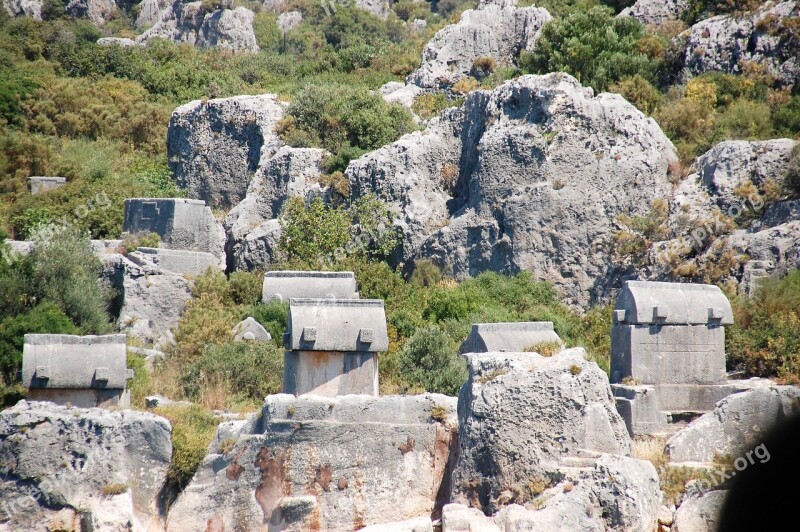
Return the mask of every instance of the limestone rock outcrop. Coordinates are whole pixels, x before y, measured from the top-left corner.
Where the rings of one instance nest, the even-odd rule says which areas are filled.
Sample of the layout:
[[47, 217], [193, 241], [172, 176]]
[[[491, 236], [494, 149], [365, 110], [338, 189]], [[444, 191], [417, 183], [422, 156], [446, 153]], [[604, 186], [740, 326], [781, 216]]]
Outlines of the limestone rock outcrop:
[[[737, 458], [756, 445], [758, 440], [764, 437], [767, 431], [781, 421], [800, 412], [800, 388], [793, 386], [764, 385], [745, 392], [734, 394], [720, 401], [712, 412], [703, 415], [675, 434], [667, 442], [665, 452], [672, 462], [713, 462], [716, 456], [729, 456]], [[769, 457], [754, 455], [753, 460], [758, 461]]]
[[800, 80], [800, 45], [796, 37], [791, 37], [791, 25], [783, 23], [796, 19], [800, 13], [800, 3], [793, 1], [767, 2], [753, 12], [741, 15], [720, 15], [699, 22], [678, 37], [686, 42], [684, 61], [685, 66], [694, 76], [709, 71], [740, 73], [744, 62], [754, 62], [764, 67], [783, 85], [793, 85]]
[[647, 25], [657, 25], [667, 21], [680, 19], [682, 14], [688, 9], [690, 3], [686, 0], [637, 0], [633, 5], [624, 9], [619, 13], [618, 17], [629, 16]]
[[323, 149], [309, 148], [293, 148], [284, 146], [257, 168], [248, 186], [245, 198], [229, 212], [225, 222], [228, 239], [226, 250], [229, 266], [236, 270], [265, 269], [273, 261], [275, 247], [280, 234], [280, 225], [276, 219], [286, 201], [294, 195], [309, 200], [315, 196], [324, 196], [326, 187], [319, 185], [319, 178], [322, 174], [324, 162], [330, 154]]
[[583, 348], [563, 350], [550, 358], [534, 353], [490, 353], [465, 355], [468, 361], [469, 376], [459, 395], [459, 432], [460, 452], [453, 478], [453, 501], [467, 503], [488, 513], [498, 511], [509, 490], [522, 489], [534, 478], [548, 476], [562, 459], [604, 453], [630, 455], [630, 438], [623, 422], [615, 408], [607, 376], [595, 363], [586, 361]]
[[44, 0], [3, 0], [2, 5], [8, 14], [13, 17], [26, 16], [30, 17], [36, 20], [41, 20], [44, 4]]
[[253, 175], [261, 163], [273, 155], [282, 144], [275, 132], [275, 125], [284, 115], [284, 107], [278, 100], [276, 95], [266, 94], [257, 96], [242, 96], [204, 101], [196, 100], [180, 106], [173, 112], [168, 129], [167, 147], [169, 164], [179, 187], [186, 189], [190, 198], [204, 199], [212, 207], [231, 208], [244, 198]]
[[719, 515], [728, 492], [724, 490], [716, 490], [708, 492], [697, 497], [693, 497], [683, 501], [675, 514], [674, 521], [672, 526], [669, 532], [714, 532], [718, 530]]
[[481, 77], [474, 60], [481, 58], [491, 58], [499, 65], [511, 65], [523, 50], [532, 50], [544, 24], [553, 18], [546, 9], [534, 7], [518, 8], [515, 0], [503, 0], [496, 2], [483, 2], [477, 9], [464, 11], [458, 23], [444, 26], [424, 48], [421, 66], [407, 77], [407, 82], [421, 87], [435, 89], [447, 89], [466, 76]]
[[455, 398], [432, 394], [417, 396], [395, 396], [373, 397], [352, 395], [335, 398], [277, 395], [267, 397], [262, 413], [244, 421], [221, 423], [204, 463], [170, 510], [168, 530], [204, 530], [208, 523], [215, 523], [219, 529], [277, 527], [283, 530], [349, 530], [375, 524], [404, 521], [432, 514], [445, 501], [456, 433]]
[[395, 207], [404, 237], [399, 259], [405, 263], [424, 256], [445, 267], [458, 279], [489, 270], [511, 273], [527, 270], [555, 284], [572, 303], [583, 304], [605, 297], [619, 275], [607, 244], [615, 231], [614, 218], [620, 214], [645, 213], [653, 199], [667, 197], [671, 187], [668, 178], [669, 165], [677, 159], [673, 146], [655, 122], [645, 116], [619, 95], [604, 93], [597, 95], [566, 74], [557, 73], [540, 76], [522, 76], [491, 91], [472, 92], [461, 109], [447, 109], [422, 132], [415, 132], [352, 162], [345, 172], [356, 195], [374, 192]]
[[82, 409], [45, 403], [22, 401], [15, 406], [0, 412], [0, 502], [0, 520], [8, 519], [0, 528], [8, 525], [10, 530], [44, 531], [49, 530], [157, 530], [164, 527], [158, 508], [158, 496], [166, 480], [172, 454], [171, 427], [168, 421], [152, 414], [132, 411], [110, 411], [98, 408]]
[[154, 15], [155, 10], [161, 5], [149, 3], [141, 21], [137, 20], [137, 26], [153, 25], [135, 39], [137, 43], [143, 44], [152, 39], [159, 38], [201, 47], [216, 46], [238, 52], [258, 52], [259, 48], [253, 28], [254, 13], [245, 7], [239, 7], [235, 9], [218, 9], [207, 13], [200, 1], [184, 3], [180, 0], [176, 0]]

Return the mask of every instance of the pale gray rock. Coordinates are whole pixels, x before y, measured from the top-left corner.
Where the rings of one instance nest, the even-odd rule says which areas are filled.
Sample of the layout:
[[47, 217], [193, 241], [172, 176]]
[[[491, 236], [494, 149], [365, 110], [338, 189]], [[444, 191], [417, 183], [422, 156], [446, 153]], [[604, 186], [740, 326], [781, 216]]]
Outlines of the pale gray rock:
[[474, 69], [474, 61], [479, 58], [493, 58], [498, 65], [511, 65], [523, 50], [532, 51], [544, 24], [553, 18], [546, 9], [534, 7], [518, 8], [515, 0], [499, 3], [488, 2], [480, 5], [478, 9], [465, 11], [457, 24], [449, 25], [438, 31], [423, 51], [421, 66], [407, 77], [407, 82], [424, 88], [447, 89], [464, 77], [482, 75]]
[[428, 257], [459, 279], [488, 270], [512, 273], [526, 270], [555, 284], [571, 303], [584, 305], [607, 296], [620, 274], [607, 243], [617, 230], [614, 220], [619, 214], [645, 214], [654, 199], [668, 197], [671, 186], [667, 177], [669, 165], [677, 159], [673, 146], [657, 125], [620, 96], [606, 93], [596, 95], [565, 73], [523, 77], [503, 84], [492, 92], [478, 91], [468, 95], [463, 108], [445, 110], [440, 117], [431, 121], [425, 131], [412, 133], [351, 163], [346, 172], [355, 196], [373, 192], [393, 206], [404, 238], [397, 257], [402, 263]]
[[410, 109], [412, 108], [415, 98], [423, 93], [423, 89], [413, 84], [405, 84], [401, 82], [388, 82], [379, 89], [380, 94], [387, 103], [398, 103]]
[[434, 532], [433, 525], [430, 517], [421, 517], [398, 522], [383, 523], [369, 526], [359, 529], [362, 532]]
[[[391, 0], [354, 0], [353, 6], [368, 12], [375, 16], [386, 20], [391, 12]], [[335, 3], [338, 0], [328, 0]]]
[[586, 361], [583, 348], [565, 350], [551, 357], [544, 357], [534, 353], [492, 353], [467, 355], [469, 376], [459, 395], [459, 458], [453, 476], [453, 502], [467, 502], [488, 512], [495, 512], [501, 504], [504, 490], [527, 485], [531, 478], [546, 474], [548, 464], [589, 452], [630, 455], [630, 438], [623, 422], [615, 408], [607, 376], [595, 363]]
[[716, 532], [718, 528], [719, 515], [728, 492], [721, 490], [717, 490], [708, 492], [698, 497], [694, 497], [684, 501], [680, 506], [675, 514], [671, 532]]
[[260, 164], [270, 158], [282, 144], [275, 132], [275, 125], [284, 115], [284, 107], [278, 100], [276, 95], [267, 94], [258, 96], [242, 96], [204, 101], [196, 100], [180, 106], [173, 112], [168, 129], [167, 145], [169, 164], [178, 185], [187, 190], [190, 197], [203, 199], [213, 207], [232, 207], [244, 198], [251, 180]]
[[301, 11], [290, 11], [288, 12], [282, 13], [278, 16], [277, 21], [278, 26], [281, 31], [285, 33], [296, 27], [301, 23], [303, 19]]
[[618, 17], [629, 16], [647, 25], [657, 25], [667, 21], [680, 19], [682, 14], [688, 9], [690, 3], [686, 0], [637, 0], [633, 5], [624, 9], [619, 13]]
[[[792, 386], [762, 385], [748, 391], [731, 395], [719, 402], [713, 411], [703, 415], [675, 434], [667, 442], [665, 451], [671, 462], [713, 462], [716, 456], [731, 456], [737, 458], [741, 457], [761, 439], [768, 430], [784, 419], [794, 414], [800, 413], [800, 387]], [[757, 463], [766, 457], [751, 453], [750, 458]]]
[[105, 37], [97, 40], [97, 44], [100, 46], [109, 46], [132, 47], [141, 46], [141, 44], [134, 40], [129, 38], [123, 38]]
[[220, 528], [252, 530], [270, 526], [286, 530], [346, 530], [428, 516], [446, 495], [446, 479], [455, 438], [455, 398], [432, 394], [417, 396], [370, 397], [352, 395], [333, 398], [280, 395], [268, 396], [262, 412], [245, 422], [234, 421], [222, 424], [201, 467], [170, 510], [168, 530], [204, 530], [209, 522], [217, 523]]
[[[654, 529], [661, 500], [658, 475], [653, 465], [649, 462], [616, 455], [603, 454], [592, 458], [565, 460], [556, 464], [547, 464], [546, 471], [541, 478], [548, 483], [545, 491], [529, 499], [505, 506], [491, 517], [487, 517], [480, 510], [459, 504], [445, 505], [442, 515], [443, 532], [453, 532], [527, 530], [579, 530], [594, 531], [621, 530], [635, 532]], [[507, 491], [506, 496], [515, 495]]]
[[684, 62], [690, 73], [696, 75], [710, 71], [718, 71], [732, 73], [741, 73], [742, 61], [754, 62], [763, 66], [784, 85], [794, 85], [800, 78], [800, 49], [795, 39], [789, 37], [790, 30], [781, 25], [781, 20], [797, 17], [800, 13], [800, 3], [793, 1], [780, 2], [767, 2], [754, 12], [739, 16], [733, 15], [723, 15], [710, 18], [697, 23], [679, 37], [686, 40]]
[[286, 201], [294, 196], [309, 200], [316, 196], [325, 196], [325, 188], [319, 184], [319, 178], [323, 173], [324, 162], [330, 154], [325, 150], [314, 148], [293, 148], [284, 146], [258, 167], [247, 189], [246, 197], [228, 213], [225, 223], [228, 239], [226, 250], [229, 257], [229, 264], [236, 270], [265, 269], [273, 260], [274, 247], [279, 237], [280, 227], [276, 219]]
[[46, 531], [53, 530], [73, 530], [68, 524], [77, 524], [76, 530], [158, 530], [165, 525], [157, 507], [159, 493], [166, 480], [172, 454], [171, 427], [168, 421], [152, 414], [132, 411], [110, 411], [98, 408], [80, 409], [52, 404], [22, 401], [15, 406], [0, 412], [0, 464], [4, 465], [4, 475], [0, 476], [0, 501], [10, 530]]
[[183, 314], [186, 304], [192, 297], [192, 283], [183, 276], [161, 270], [154, 266], [137, 264], [122, 257], [118, 266], [123, 275], [122, 286], [123, 301], [118, 321], [120, 330], [147, 341], [154, 342], [169, 330], [176, 326]]
[[[238, 52], [259, 52], [252, 24], [255, 16], [249, 9], [242, 7], [234, 9], [219, 9], [209, 13], [204, 10], [200, 1], [184, 3], [180, 0], [175, 0], [159, 12], [156, 23], [136, 38], [137, 42], [144, 43], [157, 38], [203, 47], [216, 46]], [[158, 7], [149, 3], [147, 18], [142, 20], [142, 27], [153, 20], [152, 11]]]
[[66, 6], [65, 10], [67, 15], [75, 18], [84, 18], [88, 19], [97, 26], [102, 26], [109, 22], [119, 14], [119, 9], [115, 0], [71, 0]]
[[139, 13], [134, 23], [136, 28], [145, 29], [149, 28], [159, 22], [164, 14], [165, 10], [169, 8], [172, 4], [169, 0], [142, 0], [138, 5], [138, 9]]
[[236, 325], [232, 331], [235, 341], [247, 341], [266, 342], [271, 340], [271, 335], [263, 326], [252, 317], [248, 317]]
[[3, 7], [9, 15], [13, 17], [26, 16], [30, 17], [36, 20], [41, 20], [44, 4], [44, 0], [3, 0]]

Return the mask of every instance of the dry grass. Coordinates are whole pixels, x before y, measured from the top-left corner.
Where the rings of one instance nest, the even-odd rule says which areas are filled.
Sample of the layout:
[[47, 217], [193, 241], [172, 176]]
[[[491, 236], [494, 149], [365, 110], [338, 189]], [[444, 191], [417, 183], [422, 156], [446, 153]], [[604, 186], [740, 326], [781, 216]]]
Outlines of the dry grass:
[[549, 341], [547, 342], [540, 342], [532, 345], [524, 349], [524, 352], [534, 352], [540, 354], [541, 356], [548, 357], [552, 356], [558, 353], [563, 350], [563, 346], [560, 342], [554, 341]]

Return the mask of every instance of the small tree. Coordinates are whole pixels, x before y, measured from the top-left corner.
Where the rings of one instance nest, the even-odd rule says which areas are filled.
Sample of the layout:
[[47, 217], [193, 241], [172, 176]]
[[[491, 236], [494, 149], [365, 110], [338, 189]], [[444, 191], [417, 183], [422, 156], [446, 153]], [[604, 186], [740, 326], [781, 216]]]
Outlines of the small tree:
[[466, 379], [467, 373], [465, 363], [459, 357], [449, 337], [437, 327], [430, 326], [418, 330], [407, 342], [400, 355], [400, 366], [401, 378], [411, 385], [419, 386], [429, 392], [441, 393], [451, 395], [456, 395], [460, 387]]

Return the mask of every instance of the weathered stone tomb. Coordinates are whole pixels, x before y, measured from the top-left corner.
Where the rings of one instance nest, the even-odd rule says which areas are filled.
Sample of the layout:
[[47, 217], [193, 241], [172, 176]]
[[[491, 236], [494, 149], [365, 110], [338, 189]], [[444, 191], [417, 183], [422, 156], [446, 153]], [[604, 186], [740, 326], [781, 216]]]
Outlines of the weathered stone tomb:
[[673, 414], [708, 412], [713, 409], [716, 402], [742, 388], [726, 382], [724, 326], [734, 323], [730, 302], [718, 287], [711, 285], [638, 281], [627, 281], [620, 293], [615, 306], [611, 339], [611, 381], [618, 409], [632, 434], [646, 434], [663, 430]]
[[272, 271], [266, 273], [263, 284], [262, 299], [265, 304], [273, 300], [287, 302], [293, 298], [359, 299], [355, 277], [353, 272], [288, 271]]
[[34, 401], [49, 401], [58, 404], [70, 403], [74, 406], [83, 408], [116, 406], [126, 408], [130, 406], [130, 397], [126, 387], [127, 380], [133, 378], [133, 371], [127, 368], [127, 339], [125, 335], [84, 336], [51, 334], [26, 334], [24, 338], [22, 381], [28, 389], [28, 399]]
[[289, 332], [284, 335], [285, 348], [283, 392], [296, 395], [312, 394], [330, 397], [352, 394], [378, 395], [378, 353], [387, 351], [389, 346], [383, 300], [298, 299], [290, 299], [290, 308], [287, 327]]
[[511, 322], [507, 323], [489, 323], [473, 324], [470, 334], [462, 344], [459, 353], [513, 352], [523, 352], [537, 345], [546, 344], [563, 344], [559, 336], [555, 333], [552, 322]]
[[220, 258], [223, 253], [225, 236], [222, 227], [216, 221], [210, 208], [201, 200], [174, 198], [131, 198], [124, 201], [124, 212], [123, 233], [133, 234], [151, 232], [159, 235], [164, 248], [209, 252]]
[[210, 268], [221, 269], [221, 260], [209, 252], [180, 250], [174, 249], [140, 247], [135, 252], [128, 254], [128, 258], [139, 265], [151, 264], [162, 270], [183, 275], [201, 275]]
[[66, 177], [46, 176], [32, 176], [28, 178], [31, 195], [35, 195], [50, 190], [56, 189], [66, 184]]

